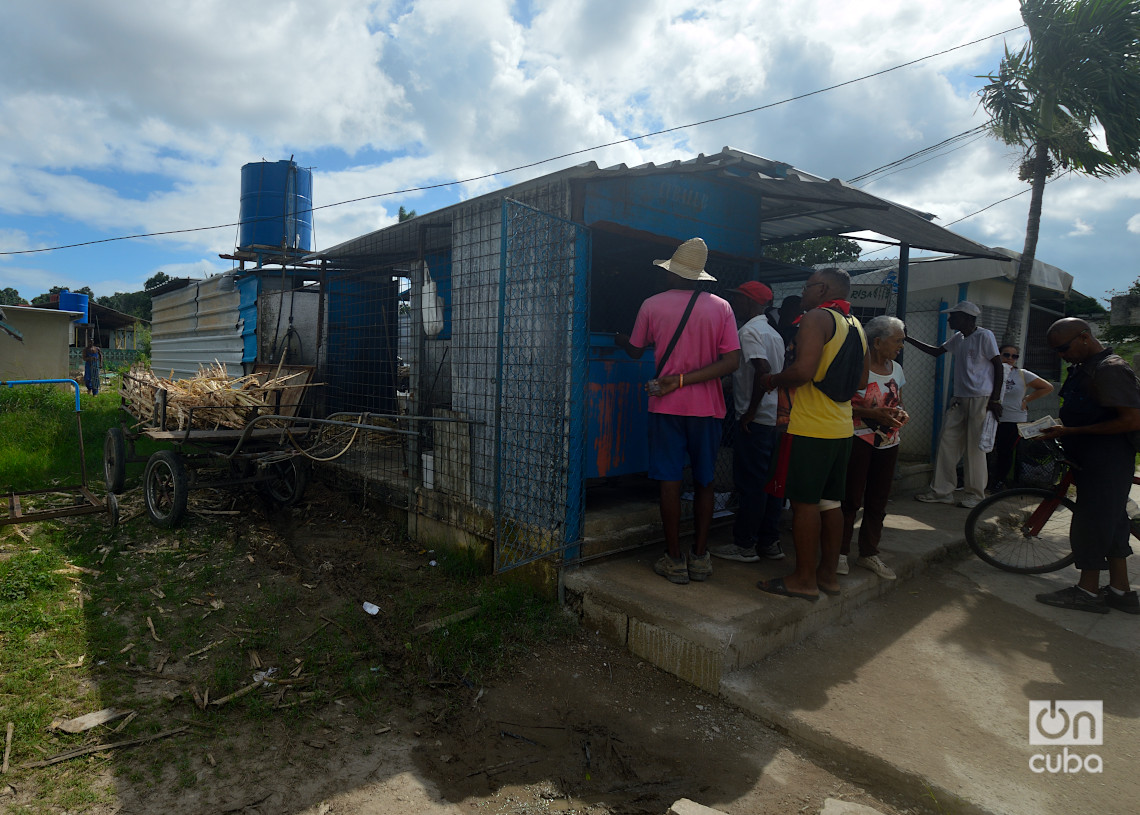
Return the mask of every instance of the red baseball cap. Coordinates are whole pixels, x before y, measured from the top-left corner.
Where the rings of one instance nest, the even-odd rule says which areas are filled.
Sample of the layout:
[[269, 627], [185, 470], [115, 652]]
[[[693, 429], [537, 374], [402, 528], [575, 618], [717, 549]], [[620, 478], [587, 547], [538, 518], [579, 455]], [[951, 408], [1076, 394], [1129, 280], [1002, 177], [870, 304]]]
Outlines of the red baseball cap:
[[758, 281], [746, 281], [739, 286], [729, 290], [729, 293], [739, 293], [760, 304], [770, 303], [773, 299], [773, 292], [768, 286]]

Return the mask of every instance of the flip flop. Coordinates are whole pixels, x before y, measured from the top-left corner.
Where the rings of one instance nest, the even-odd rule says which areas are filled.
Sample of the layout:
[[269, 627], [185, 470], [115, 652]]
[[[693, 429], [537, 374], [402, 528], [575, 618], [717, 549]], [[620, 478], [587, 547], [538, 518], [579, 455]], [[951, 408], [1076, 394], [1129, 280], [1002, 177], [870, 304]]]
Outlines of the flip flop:
[[786, 586], [782, 577], [768, 580], [762, 580], [757, 583], [757, 588], [765, 592], [776, 595], [806, 600], [811, 602], [815, 602], [819, 600], [819, 595], [815, 595], [791, 591]]

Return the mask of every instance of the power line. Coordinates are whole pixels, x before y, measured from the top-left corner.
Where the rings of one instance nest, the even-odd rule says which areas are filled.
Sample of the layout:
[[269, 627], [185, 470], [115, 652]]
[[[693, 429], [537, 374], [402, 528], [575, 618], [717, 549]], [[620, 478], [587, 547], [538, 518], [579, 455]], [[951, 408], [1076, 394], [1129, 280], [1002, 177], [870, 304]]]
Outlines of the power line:
[[868, 185], [902, 171], [913, 169], [931, 161], [941, 158], [969, 146], [986, 137], [986, 133], [979, 133], [972, 138], [952, 148], [931, 156], [923, 160], [910, 165], [899, 167], [889, 172], [886, 172], [869, 182]]
[[926, 155], [962, 140], [983, 132], [989, 125], [981, 125], [950, 137], [942, 141], [860, 175], [849, 179], [847, 183], [853, 185], [879, 174], [890, 175], [884, 171], [896, 168], [905, 169], [900, 166], [915, 158]]
[[[984, 212], [996, 206], [1021, 196], [1031, 191], [1032, 187], [1027, 188], [990, 204], [949, 223], [945, 224], [943, 228], [947, 228]], [[893, 245], [878, 249], [865, 253], [861, 253], [860, 258], [864, 257], [868, 255], [897, 248], [898, 247]], [[1047, 180], [1046, 185], [1069, 175], [1073, 172], [1071, 170]]]
[[[311, 208], [297, 213], [311, 212], [379, 198], [425, 191], [474, 182], [512, 173], [598, 150], [638, 141], [690, 128], [697, 127], [755, 113], [807, 98], [890, 73], [1012, 32], [1024, 27], [1023, 24], [885, 69], [819, 89], [763, 105], [724, 115], [621, 139], [577, 150], [510, 168], [460, 180], [456, 180], [368, 195]], [[0, 251], [0, 256], [6, 256], [41, 253], [126, 240], [190, 233], [237, 227], [241, 225], [241, 221], [203, 227], [169, 230], [120, 236], [36, 249]]]

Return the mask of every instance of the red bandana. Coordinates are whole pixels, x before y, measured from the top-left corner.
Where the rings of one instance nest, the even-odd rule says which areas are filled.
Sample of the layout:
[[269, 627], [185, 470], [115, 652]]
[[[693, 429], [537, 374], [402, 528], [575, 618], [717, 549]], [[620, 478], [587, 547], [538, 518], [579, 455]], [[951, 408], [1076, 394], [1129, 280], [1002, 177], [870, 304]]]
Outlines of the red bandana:
[[[816, 308], [831, 308], [840, 312], [845, 316], [850, 316], [851, 306], [849, 301], [842, 299], [833, 299], [822, 303]], [[802, 314], [794, 320], [792, 324], [798, 324], [804, 315]]]

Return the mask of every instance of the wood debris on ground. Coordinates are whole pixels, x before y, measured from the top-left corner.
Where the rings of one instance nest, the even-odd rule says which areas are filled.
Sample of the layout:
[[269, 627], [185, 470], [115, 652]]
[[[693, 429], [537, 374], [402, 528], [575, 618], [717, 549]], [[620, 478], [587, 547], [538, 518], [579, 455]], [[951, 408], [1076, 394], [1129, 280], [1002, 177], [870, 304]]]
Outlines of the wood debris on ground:
[[5, 744], [3, 755], [2, 764], [0, 764], [0, 774], [6, 774], [9, 766], [9, 761], [14, 731], [14, 722], [7, 722]]
[[223, 365], [216, 361], [212, 366], [200, 366], [198, 374], [192, 378], [176, 380], [160, 378], [148, 368], [136, 364], [123, 379], [121, 393], [128, 410], [143, 424], [153, 425], [158, 423], [155, 413], [155, 398], [158, 391], [166, 390], [166, 423], [168, 428], [182, 430], [188, 427], [207, 429], [242, 428], [256, 416], [276, 413], [285, 390], [314, 386], [303, 381], [309, 376], [308, 370], [262, 380], [265, 375], [257, 373], [231, 378]]
[[79, 733], [129, 715], [132, 711], [113, 708], [107, 708], [75, 718], [64, 721], [58, 720], [53, 721], [50, 726], [52, 729], [71, 734]]

